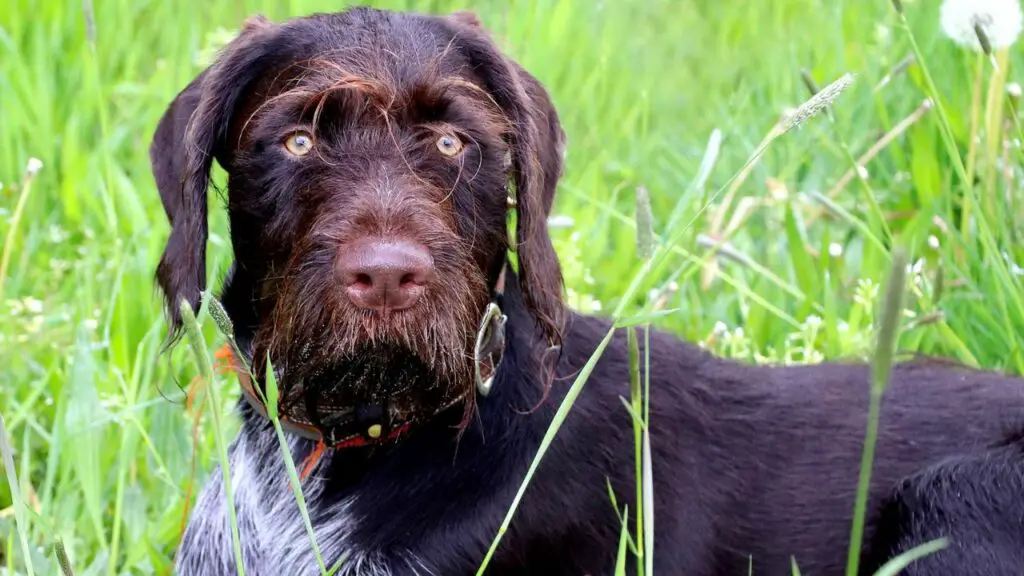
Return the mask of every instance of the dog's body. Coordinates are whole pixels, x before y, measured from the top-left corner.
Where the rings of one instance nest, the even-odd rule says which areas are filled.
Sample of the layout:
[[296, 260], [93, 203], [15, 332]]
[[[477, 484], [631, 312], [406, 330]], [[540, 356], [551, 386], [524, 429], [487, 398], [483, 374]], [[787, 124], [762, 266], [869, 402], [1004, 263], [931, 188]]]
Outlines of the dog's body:
[[[861, 365], [826, 365], [779, 368], [749, 366], [723, 360], [665, 334], [652, 331], [650, 399], [655, 500], [655, 573], [704, 575], [731, 574], [788, 574], [793, 556], [804, 575], [843, 574], [865, 431], [869, 371]], [[379, 453], [361, 450], [336, 452], [303, 486], [325, 560], [328, 564], [349, 553], [341, 574], [450, 575], [475, 573], [569, 384], [556, 386], [542, 410], [521, 414], [538, 401], [522, 326], [530, 321], [513, 285], [508, 293], [509, 349], [491, 396], [478, 405], [479, 418], [457, 442], [446, 422]], [[620, 524], [608, 495], [606, 478], [611, 481], [619, 505], [635, 510], [635, 461], [631, 421], [619, 398], [629, 396], [625, 335], [620, 332], [606, 350], [534, 478], [487, 574], [528, 575], [603, 574], [614, 564]], [[989, 462], [988, 454], [1006, 453], [1007, 467], [977, 470], [981, 497], [1004, 500], [970, 520], [965, 531], [927, 516], [909, 520], [868, 558], [865, 575], [891, 555], [886, 547], [898, 543], [907, 549], [945, 535], [975, 535], [972, 529], [999, 525], [1006, 541], [1021, 543], [1024, 484], [1024, 451], [1020, 447], [994, 448], [1021, 419], [1024, 397], [1019, 380], [925, 363], [898, 366], [885, 399], [873, 474], [866, 541], [871, 542], [881, 505], [902, 479], [949, 455], [968, 455]], [[314, 574], [317, 566], [287, 479], [276, 438], [266, 420], [245, 409], [245, 426], [230, 456], [248, 574]], [[182, 575], [233, 573], [233, 556], [219, 473], [215, 471], [197, 506], [180, 554]], [[911, 574], [1018, 575], [1021, 548], [999, 547], [1015, 555], [999, 557], [984, 552], [991, 542], [975, 538], [964, 553], [989, 563], [950, 564], [953, 553], [940, 553], [933, 568]], [[559, 375], [577, 374], [610, 326], [605, 319], [574, 314], [569, 324]], [[291, 448], [299, 461], [313, 449], [313, 442], [295, 439]], [[918, 513], [941, 516], [941, 507], [954, 503], [940, 492], [937, 504]]]
[[[340, 575], [446, 575], [475, 574], [563, 397], [610, 327], [608, 320], [571, 313], [560, 304], [560, 271], [544, 225], [561, 169], [561, 133], [556, 114], [539, 83], [496, 51], [473, 17], [442, 18], [355, 10], [279, 25], [254, 19], [218, 62], [179, 96], [157, 130], [153, 148], [154, 171], [174, 230], [157, 276], [173, 308], [181, 298], [194, 306], [204, 285], [205, 191], [213, 157], [226, 167], [236, 266], [221, 295], [241, 348], [259, 375], [268, 356], [280, 372], [284, 402], [306, 396], [302, 419], [333, 439], [338, 429], [320, 427], [323, 408], [401, 405], [402, 410], [373, 412], [371, 433], [358, 446], [327, 451], [302, 487], [326, 565], [345, 558]], [[790, 573], [791, 557], [810, 576], [843, 573], [865, 432], [869, 374], [866, 366], [755, 367], [723, 360], [666, 334], [653, 332], [650, 347], [651, 433], [654, 489], [655, 573], [700, 575]], [[1020, 574], [1020, 553], [1004, 543], [1024, 540], [1021, 447], [1011, 442], [1024, 423], [1024, 391], [1019, 380], [928, 362], [900, 365], [885, 400], [869, 499], [864, 571], [934, 536], [991, 534], [993, 539], [960, 539], [938, 555], [928, 574]], [[620, 330], [601, 357], [539, 469], [491, 563], [488, 574], [598, 574], [612, 572], [625, 504], [635, 525], [635, 454], [632, 421], [621, 400], [629, 396], [625, 335]], [[270, 422], [243, 402], [243, 427], [229, 458], [246, 574], [317, 574], [316, 563]], [[234, 554], [220, 473], [214, 473], [198, 501], [177, 557], [180, 576], [234, 573]], [[482, 359], [473, 344], [486, 303], [494, 300], [507, 316], [502, 357]], [[507, 179], [515, 181], [518, 272], [505, 266]], [[292, 456], [301, 462], [314, 451], [315, 441], [291, 434]], [[494, 376], [489, 395], [474, 394], [474, 368]], [[546, 361], [560, 342], [553, 381]], [[412, 428], [400, 427], [410, 412]]]

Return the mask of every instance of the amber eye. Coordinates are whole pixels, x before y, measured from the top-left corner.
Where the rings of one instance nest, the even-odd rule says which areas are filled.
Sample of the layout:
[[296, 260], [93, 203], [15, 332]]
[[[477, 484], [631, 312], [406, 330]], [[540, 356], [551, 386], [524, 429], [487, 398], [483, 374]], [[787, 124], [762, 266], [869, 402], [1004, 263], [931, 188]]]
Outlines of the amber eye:
[[437, 140], [436, 144], [439, 151], [443, 154], [450, 157], [457, 155], [463, 148], [462, 142], [454, 136], [444, 135]]
[[288, 152], [296, 156], [304, 156], [310, 152], [313, 146], [313, 140], [312, 135], [307, 132], [301, 131], [297, 131], [288, 136], [284, 144]]

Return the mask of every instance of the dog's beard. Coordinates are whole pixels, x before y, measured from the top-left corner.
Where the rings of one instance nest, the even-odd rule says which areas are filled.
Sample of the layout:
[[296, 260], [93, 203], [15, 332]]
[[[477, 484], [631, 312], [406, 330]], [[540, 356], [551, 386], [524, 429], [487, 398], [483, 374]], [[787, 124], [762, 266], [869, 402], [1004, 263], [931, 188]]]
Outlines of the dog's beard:
[[[472, 264], [436, 261], [438, 276], [446, 281], [432, 283], [412, 308], [384, 315], [354, 307], [333, 274], [332, 250], [312, 251], [280, 281], [269, 321], [262, 322], [253, 343], [254, 366], [259, 377], [265, 374], [265, 359], [269, 356], [280, 381], [282, 410], [298, 408], [308, 421], [335, 408], [381, 403], [400, 395], [411, 411], [428, 416], [462, 395], [471, 401], [474, 384], [473, 347], [480, 318], [488, 298], [486, 281]], [[472, 402], [466, 402], [464, 420], [469, 414]]]

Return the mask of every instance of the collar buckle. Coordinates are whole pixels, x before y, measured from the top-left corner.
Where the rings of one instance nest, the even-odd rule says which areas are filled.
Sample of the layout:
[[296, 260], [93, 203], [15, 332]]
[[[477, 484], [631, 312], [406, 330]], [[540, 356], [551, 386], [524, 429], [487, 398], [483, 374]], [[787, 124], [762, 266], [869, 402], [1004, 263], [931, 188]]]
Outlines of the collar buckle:
[[[478, 332], [474, 352], [474, 367], [477, 390], [482, 396], [486, 396], [490, 393], [496, 373], [503, 357], [505, 345], [505, 328], [507, 317], [495, 302], [490, 302], [485, 310]], [[482, 367], [484, 363], [489, 363], [491, 367], [489, 374], [484, 378]]]

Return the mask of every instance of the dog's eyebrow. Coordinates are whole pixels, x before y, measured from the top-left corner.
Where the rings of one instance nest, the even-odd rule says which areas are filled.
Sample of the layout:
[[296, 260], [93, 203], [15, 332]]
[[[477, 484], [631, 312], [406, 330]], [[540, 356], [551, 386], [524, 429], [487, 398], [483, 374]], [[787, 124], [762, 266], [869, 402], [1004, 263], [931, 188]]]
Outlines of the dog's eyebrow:
[[312, 125], [317, 126], [327, 103], [334, 99], [344, 108], [365, 110], [367, 104], [382, 114], [390, 115], [397, 112], [417, 118], [435, 119], [461, 95], [477, 102], [474, 108], [485, 115], [488, 121], [500, 131], [506, 131], [511, 124], [501, 108], [485, 88], [462, 76], [427, 73], [403, 90], [397, 89], [395, 80], [379, 79], [350, 71], [337, 62], [325, 59], [314, 59], [291, 65], [288, 69], [301, 71], [289, 81], [290, 87], [264, 100], [247, 118], [239, 134], [244, 134], [251, 121], [269, 106], [293, 107], [304, 115], [313, 110]]

